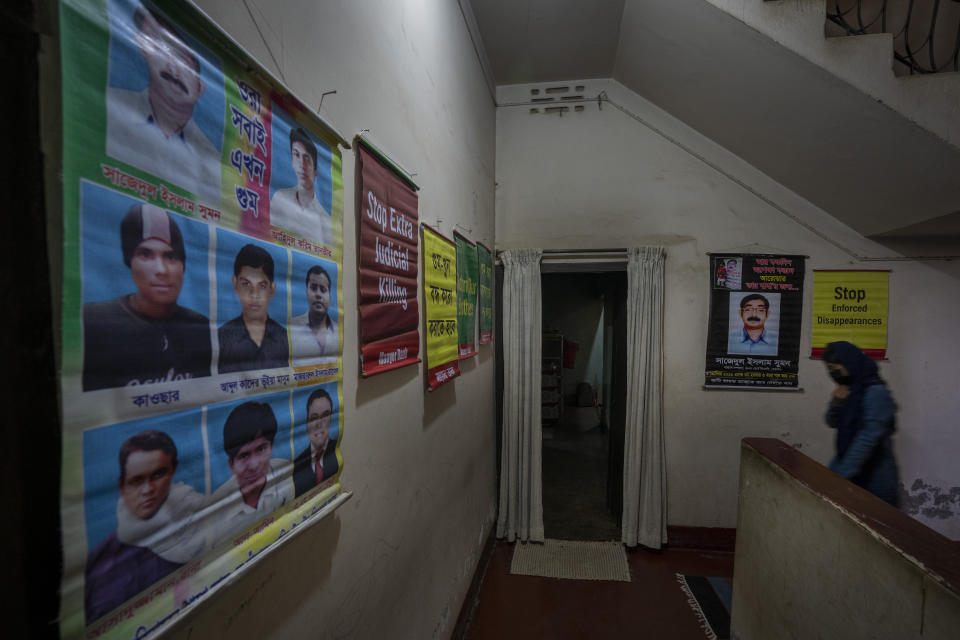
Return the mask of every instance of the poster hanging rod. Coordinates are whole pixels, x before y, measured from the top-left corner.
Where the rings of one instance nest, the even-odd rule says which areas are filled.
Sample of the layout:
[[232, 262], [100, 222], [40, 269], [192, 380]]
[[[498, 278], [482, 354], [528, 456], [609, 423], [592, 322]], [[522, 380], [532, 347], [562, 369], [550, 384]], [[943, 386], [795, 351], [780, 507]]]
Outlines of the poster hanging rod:
[[712, 386], [702, 385], [702, 391], [734, 391], [765, 392], [794, 393], [805, 393], [804, 387], [759, 387], [737, 386], [728, 385], [722, 386]]
[[204, 597], [196, 605], [178, 610], [169, 620], [170, 626], [164, 631], [171, 632], [176, 629], [182, 629], [194, 609], [207, 606], [209, 602], [208, 598], [216, 592], [225, 591], [246, 575], [268, 555], [265, 551], [282, 547], [291, 540], [330, 515], [354, 495], [351, 491], [340, 490], [341, 492], [328, 500], [318, 511], [307, 517], [295, 527], [278, 539], [268, 547], [255, 554], [251, 554], [248, 559], [242, 562], [233, 570], [225, 576], [212, 587], [206, 590]]
[[371, 142], [368, 135], [369, 129], [363, 129], [354, 137], [368, 150], [384, 163], [388, 165], [397, 175], [411, 186], [415, 190], [419, 192], [420, 188], [413, 179], [416, 174], [407, 171]]
[[224, 39], [239, 51], [245, 59], [241, 60], [247, 68], [248, 72], [255, 73], [265, 77], [269, 81], [287, 91], [290, 97], [297, 102], [301, 108], [336, 137], [340, 146], [349, 149], [351, 145], [336, 128], [331, 125], [319, 112], [319, 105], [316, 111], [310, 108], [289, 86], [261, 64], [236, 40], [192, 0], [188, 0], [186, 6], [202, 18], [199, 22], [201, 26], [205, 24], [215, 25], [214, 37]]
[[[541, 268], [551, 272], [556, 271], [561, 272], [568, 271], [575, 272], [582, 271], [586, 272], [623, 271], [628, 260], [626, 248], [602, 248], [600, 249], [550, 249], [542, 250], [541, 261]], [[502, 254], [509, 249], [498, 249], [495, 255], [495, 264], [502, 264]]]
[[[739, 250], [732, 251], [726, 252], [709, 251], [705, 252], [705, 255], [710, 256], [716, 255], [720, 256], [724, 256], [732, 254], [743, 253], [751, 253], [751, 252]], [[804, 258], [809, 260], [811, 257], [810, 255], [792, 254], [788, 252], [777, 252], [773, 253], [769, 253], [769, 255], [799, 255]], [[757, 255], [763, 255], [762, 253]]]
[[[542, 250], [543, 255], [554, 254], [605, 254], [603, 253], [615, 254], [620, 253], [625, 254], [628, 250], [625, 248], [602, 248], [598, 249], [546, 249]], [[505, 249], [496, 250], [497, 255], [501, 254]]]
[[599, 249], [547, 249], [543, 250], [543, 254], [568, 254], [583, 253], [587, 254], [608, 253], [627, 253], [627, 248], [601, 248]]

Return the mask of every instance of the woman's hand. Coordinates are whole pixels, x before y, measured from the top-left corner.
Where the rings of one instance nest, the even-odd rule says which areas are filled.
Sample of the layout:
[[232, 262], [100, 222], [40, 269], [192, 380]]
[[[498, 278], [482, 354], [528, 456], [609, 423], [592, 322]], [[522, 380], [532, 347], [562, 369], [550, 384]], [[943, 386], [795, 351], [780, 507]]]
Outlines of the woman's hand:
[[850, 393], [850, 389], [848, 385], [838, 385], [834, 390], [831, 398], [831, 402], [835, 404], [839, 404], [846, 400]]

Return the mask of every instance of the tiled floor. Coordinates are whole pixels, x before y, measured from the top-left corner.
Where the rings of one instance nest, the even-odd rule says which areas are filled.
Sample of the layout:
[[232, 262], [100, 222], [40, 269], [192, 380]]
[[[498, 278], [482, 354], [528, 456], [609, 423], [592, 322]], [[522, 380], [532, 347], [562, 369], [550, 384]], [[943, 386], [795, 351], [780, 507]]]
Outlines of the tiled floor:
[[466, 635], [469, 640], [551, 639], [549, 640], [628, 638], [635, 640], [702, 640], [706, 637], [677, 582], [675, 573], [695, 575], [732, 577], [734, 554], [673, 549], [657, 553], [641, 550], [627, 552], [632, 583], [553, 579], [509, 574], [513, 545], [498, 540], [488, 568]]
[[557, 427], [552, 429], [551, 438], [543, 440], [542, 457], [543, 499], [543, 517], [545, 534], [548, 538], [569, 540], [590, 540], [603, 541], [620, 539], [620, 530], [616, 518], [607, 510], [607, 457], [606, 444], [607, 436], [596, 429], [586, 432], [580, 432], [570, 428]]

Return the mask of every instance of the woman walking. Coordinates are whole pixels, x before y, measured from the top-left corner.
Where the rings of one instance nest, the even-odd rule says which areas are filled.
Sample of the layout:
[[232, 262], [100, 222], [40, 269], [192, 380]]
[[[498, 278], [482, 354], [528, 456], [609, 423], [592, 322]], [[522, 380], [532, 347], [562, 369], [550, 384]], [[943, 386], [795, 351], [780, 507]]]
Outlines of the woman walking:
[[828, 467], [834, 472], [867, 490], [895, 507], [899, 507], [899, 475], [893, 452], [891, 437], [896, 428], [895, 414], [896, 406], [885, 383], [878, 373], [877, 365], [856, 346], [846, 341], [828, 343], [823, 354], [830, 377], [837, 383], [825, 418], [829, 427], [836, 429], [836, 455]]

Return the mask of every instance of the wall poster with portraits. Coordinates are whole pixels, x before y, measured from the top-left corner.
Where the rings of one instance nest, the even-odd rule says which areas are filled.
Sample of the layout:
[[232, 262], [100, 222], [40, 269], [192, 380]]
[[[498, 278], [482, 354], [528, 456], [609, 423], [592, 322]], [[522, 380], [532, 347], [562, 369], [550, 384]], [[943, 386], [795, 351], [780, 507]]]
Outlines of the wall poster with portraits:
[[709, 254], [710, 304], [706, 357], [705, 386], [715, 388], [794, 389], [798, 388], [798, 361], [801, 330], [805, 260], [804, 256], [731, 253]]
[[341, 501], [342, 379], [342, 138], [266, 73], [187, 0], [62, 0], [60, 7], [63, 120], [62, 498], [63, 573], [60, 624], [63, 637], [142, 637], [159, 630], [296, 530], [316, 521]]

